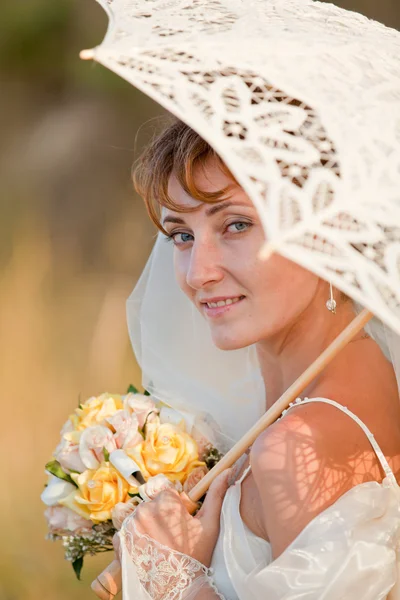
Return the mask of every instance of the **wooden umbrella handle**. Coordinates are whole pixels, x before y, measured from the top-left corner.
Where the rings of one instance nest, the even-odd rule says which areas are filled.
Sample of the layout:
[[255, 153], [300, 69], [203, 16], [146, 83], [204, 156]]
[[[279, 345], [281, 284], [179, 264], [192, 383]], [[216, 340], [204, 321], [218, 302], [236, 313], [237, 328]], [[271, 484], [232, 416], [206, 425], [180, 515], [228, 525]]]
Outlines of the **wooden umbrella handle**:
[[[196, 507], [196, 503], [206, 492], [215, 478], [226, 469], [232, 466], [254, 442], [259, 435], [282, 414], [285, 409], [296, 399], [312, 380], [319, 375], [322, 371], [352, 339], [371, 319], [374, 315], [365, 308], [339, 335], [303, 373], [257, 422], [200, 481], [190, 492], [189, 496], [183, 499], [190, 512]], [[110, 600], [121, 590], [121, 578], [120, 565], [119, 561], [113, 561], [99, 576], [92, 584], [92, 588], [101, 600]], [[104, 586], [109, 590], [108, 596]]]

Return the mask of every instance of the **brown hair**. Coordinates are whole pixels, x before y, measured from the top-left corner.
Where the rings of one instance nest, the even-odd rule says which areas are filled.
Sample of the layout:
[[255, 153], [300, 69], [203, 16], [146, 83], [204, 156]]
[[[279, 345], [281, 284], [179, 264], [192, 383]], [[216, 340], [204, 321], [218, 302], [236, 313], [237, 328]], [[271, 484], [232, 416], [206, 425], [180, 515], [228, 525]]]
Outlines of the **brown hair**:
[[195, 169], [199, 166], [204, 169], [206, 162], [210, 159], [216, 159], [220, 162], [221, 170], [236, 183], [235, 179], [213, 148], [191, 128], [179, 120], [175, 120], [151, 141], [135, 164], [133, 171], [134, 186], [139, 195], [143, 197], [149, 216], [158, 228], [165, 233], [160, 221], [162, 206], [178, 212], [188, 211], [175, 203], [168, 193], [168, 185], [170, 176], [174, 174], [182, 188], [193, 198], [202, 202], [211, 203], [217, 202], [226, 196], [227, 188], [212, 192], [208, 192], [198, 189], [195, 180]]

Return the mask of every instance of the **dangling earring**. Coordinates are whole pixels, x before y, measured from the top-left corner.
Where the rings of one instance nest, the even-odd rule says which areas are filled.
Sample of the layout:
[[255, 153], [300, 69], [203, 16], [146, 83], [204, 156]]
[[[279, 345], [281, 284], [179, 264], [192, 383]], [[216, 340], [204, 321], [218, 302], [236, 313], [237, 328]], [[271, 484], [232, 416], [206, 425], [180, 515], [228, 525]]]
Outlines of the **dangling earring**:
[[327, 300], [326, 305], [327, 309], [334, 314], [336, 314], [336, 310], [337, 304], [335, 300], [334, 301], [332, 284], [330, 281], [330, 298]]

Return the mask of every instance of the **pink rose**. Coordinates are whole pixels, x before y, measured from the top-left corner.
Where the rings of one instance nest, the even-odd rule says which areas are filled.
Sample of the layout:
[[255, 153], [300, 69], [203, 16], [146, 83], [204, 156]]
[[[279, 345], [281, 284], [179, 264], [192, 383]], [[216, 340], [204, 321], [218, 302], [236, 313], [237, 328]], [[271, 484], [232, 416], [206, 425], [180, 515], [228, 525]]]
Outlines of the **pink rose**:
[[183, 486], [183, 491], [187, 494], [193, 489], [206, 474], [208, 470], [206, 466], [198, 466], [190, 473]]
[[114, 527], [118, 530], [120, 530], [124, 521], [136, 508], [142, 501], [142, 499], [136, 496], [124, 503], [122, 502], [117, 503], [113, 508], [111, 512], [111, 516]]
[[61, 534], [64, 532], [72, 532], [76, 534], [85, 531], [91, 530], [93, 523], [89, 520], [85, 519], [73, 511], [69, 508], [62, 506], [51, 506], [46, 509], [44, 514], [47, 521], [49, 532]]
[[143, 439], [142, 435], [138, 432], [139, 422], [136, 414], [132, 414], [126, 410], [119, 410], [112, 416], [106, 419], [115, 431], [114, 438], [118, 449], [125, 449], [134, 447], [140, 443]]
[[148, 501], [154, 499], [157, 494], [164, 490], [171, 489], [177, 490], [178, 492], [182, 492], [182, 484], [178, 481], [171, 482], [164, 474], [159, 474], [149, 478], [147, 482], [139, 487], [139, 493], [143, 500]]
[[63, 469], [67, 472], [72, 471], [76, 471], [80, 473], [86, 469], [85, 464], [82, 462], [79, 451], [79, 445], [75, 444], [68, 440], [63, 437], [61, 441], [55, 451], [54, 456], [58, 461]]
[[150, 396], [146, 396], [141, 394], [136, 394], [130, 393], [125, 396], [124, 401], [124, 408], [133, 411], [136, 416], [138, 420], [139, 426], [142, 430], [147, 418], [150, 413], [156, 410], [155, 402]]
[[86, 468], [91, 469], [97, 469], [104, 460], [104, 448], [110, 453], [117, 449], [116, 443], [113, 436], [112, 432], [106, 427], [99, 425], [89, 427], [82, 432], [79, 444], [79, 453], [82, 461]]

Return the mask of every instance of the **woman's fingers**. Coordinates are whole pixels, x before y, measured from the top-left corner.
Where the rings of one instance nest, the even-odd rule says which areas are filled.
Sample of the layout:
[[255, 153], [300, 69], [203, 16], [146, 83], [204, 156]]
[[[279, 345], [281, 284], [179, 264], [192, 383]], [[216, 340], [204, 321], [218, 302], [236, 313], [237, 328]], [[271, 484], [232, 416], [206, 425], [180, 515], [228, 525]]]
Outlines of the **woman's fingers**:
[[203, 504], [196, 516], [198, 518], [205, 521], [219, 524], [219, 520], [223, 502], [227, 490], [230, 484], [230, 476], [233, 469], [227, 469], [220, 474], [213, 482], [210, 487]]

